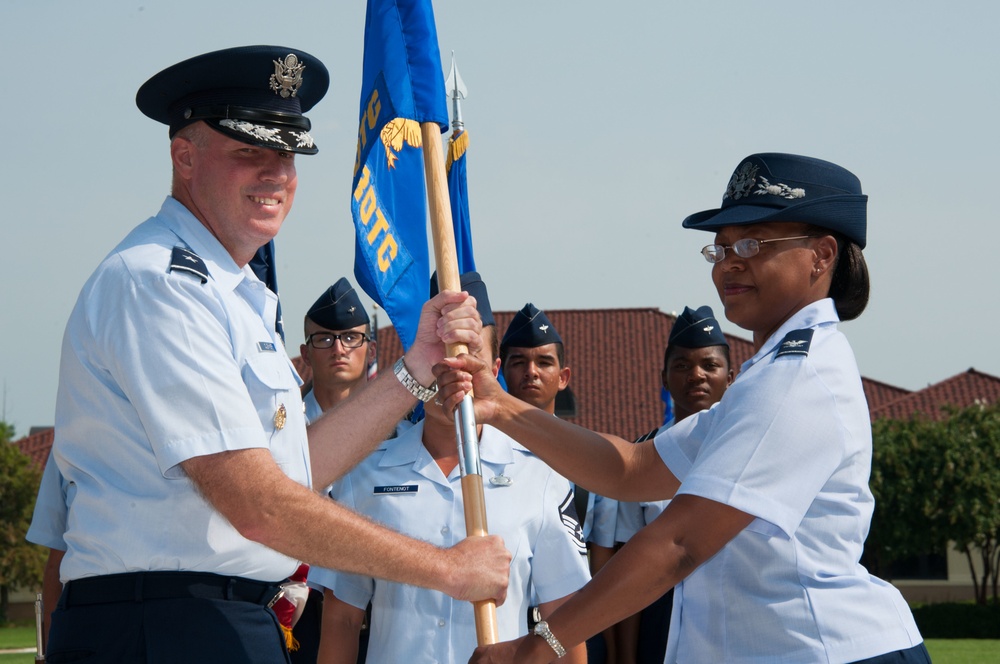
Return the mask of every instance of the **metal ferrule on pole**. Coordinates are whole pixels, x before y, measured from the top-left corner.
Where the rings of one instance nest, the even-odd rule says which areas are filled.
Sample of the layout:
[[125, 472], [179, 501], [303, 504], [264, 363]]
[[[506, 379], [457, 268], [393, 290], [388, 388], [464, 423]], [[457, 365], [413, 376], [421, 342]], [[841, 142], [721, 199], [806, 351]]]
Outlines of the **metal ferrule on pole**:
[[473, 397], [467, 394], [455, 413], [456, 428], [461, 442], [459, 446], [459, 459], [462, 477], [469, 475], [481, 475], [481, 461], [479, 453], [479, 444], [474, 412]]

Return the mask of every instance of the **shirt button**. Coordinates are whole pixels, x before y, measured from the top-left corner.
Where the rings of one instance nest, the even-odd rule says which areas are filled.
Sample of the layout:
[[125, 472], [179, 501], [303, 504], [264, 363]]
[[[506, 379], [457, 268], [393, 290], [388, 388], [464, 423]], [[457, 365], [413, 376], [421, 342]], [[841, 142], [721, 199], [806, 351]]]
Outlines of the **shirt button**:
[[444, 535], [448, 534], [449, 530], [450, 529], [446, 526], [445, 525], [440, 531], [442, 535]]
[[446, 623], [445, 620], [441, 619], [438, 623], [439, 627], [444, 627]]

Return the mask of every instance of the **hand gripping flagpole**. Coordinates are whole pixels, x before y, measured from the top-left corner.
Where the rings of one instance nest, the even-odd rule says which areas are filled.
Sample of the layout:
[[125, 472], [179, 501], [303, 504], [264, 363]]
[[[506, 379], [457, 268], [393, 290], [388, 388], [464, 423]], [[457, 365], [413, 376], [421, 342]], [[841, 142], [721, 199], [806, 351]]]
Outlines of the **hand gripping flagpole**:
[[[451, 209], [448, 193], [440, 126], [435, 122], [421, 124], [422, 141], [429, 208], [439, 290], [461, 291]], [[455, 415], [467, 536], [484, 536], [488, 534], [482, 473], [472, 395], [465, 396]], [[496, 644], [499, 640], [496, 616], [496, 604], [494, 600], [473, 601], [478, 645]], [[446, 355], [454, 357], [469, 350], [463, 344], [449, 344]]]

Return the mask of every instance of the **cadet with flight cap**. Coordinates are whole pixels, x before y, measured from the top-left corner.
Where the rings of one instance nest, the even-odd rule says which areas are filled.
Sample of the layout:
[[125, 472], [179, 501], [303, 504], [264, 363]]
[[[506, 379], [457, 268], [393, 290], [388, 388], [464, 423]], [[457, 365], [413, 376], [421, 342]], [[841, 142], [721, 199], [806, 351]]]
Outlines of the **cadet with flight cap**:
[[497, 538], [481, 538], [444, 550], [391, 532], [319, 496], [310, 487], [327, 485], [368, 453], [415, 402], [413, 385], [433, 385], [431, 364], [444, 356], [444, 343], [466, 343], [478, 349], [480, 324], [471, 299], [447, 292], [424, 306], [420, 327], [399, 376], [386, 376], [334, 414], [306, 430], [298, 380], [276, 328], [277, 297], [255, 275], [248, 261], [278, 233], [292, 203], [297, 185], [294, 155], [316, 153], [305, 113], [325, 95], [330, 77], [320, 60], [302, 50], [274, 46], [248, 46], [201, 55], [161, 71], [140, 88], [136, 103], [147, 116], [169, 125], [173, 188], [157, 214], [135, 228], [100, 264], [84, 286], [68, 322], [62, 352], [52, 459], [68, 486], [61, 580], [65, 583], [49, 636], [49, 661], [128, 662], [214, 661], [239, 663], [288, 661], [283, 636], [270, 605], [301, 560], [438, 588], [466, 599], [504, 596], [508, 555]]
[[376, 358], [377, 348], [371, 329], [370, 319], [355, 289], [346, 278], [342, 277], [318, 298], [307, 312], [304, 323], [305, 341], [300, 347], [301, 358], [312, 370], [312, 387], [304, 396], [307, 421], [313, 422], [324, 412], [349, 396], [359, 386], [363, 386], [367, 381], [369, 368]]
[[[653, 439], [656, 435], [693, 414], [710, 407], [721, 399], [733, 378], [729, 344], [710, 306], [703, 306], [694, 310], [686, 306], [671, 328], [664, 354], [661, 382], [672, 403], [672, 415], [668, 421], [637, 439], [637, 443]], [[637, 664], [659, 664], [664, 661], [674, 594], [672, 588], [638, 614], [622, 621], [616, 629], [619, 653]], [[667, 507], [669, 500], [620, 502], [616, 526], [616, 542], [627, 543], [637, 532], [657, 518]]]
[[[528, 302], [512, 319], [500, 344], [501, 369], [510, 394], [550, 414], [555, 414], [557, 395], [568, 387], [572, 369], [566, 365], [564, 343], [558, 331], [546, 314]], [[617, 509], [617, 501], [592, 493], [581, 486], [574, 486], [574, 505], [582, 525], [582, 535], [589, 552], [590, 572], [595, 575], [613, 554]], [[603, 634], [587, 641], [588, 660], [593, 664], [601, 664], [614, 650], [614, 634], [609, 629]]]

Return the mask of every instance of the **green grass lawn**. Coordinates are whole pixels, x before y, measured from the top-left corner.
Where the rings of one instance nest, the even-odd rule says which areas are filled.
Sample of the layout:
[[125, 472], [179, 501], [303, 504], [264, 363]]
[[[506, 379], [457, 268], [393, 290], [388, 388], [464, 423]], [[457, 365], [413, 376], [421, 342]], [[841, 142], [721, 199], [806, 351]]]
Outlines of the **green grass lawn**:
[[[952, 639], [927, 639], [926, 644], [934, 664], [980, 664], [984, 662], [1000, 662], [1000, 640]], [[14, 627], [0, 628], [0, 649], [27, 648], [35, 646], [35, 630], [33, 626], [16, 626]], [[29, 664], [34, 662], [34, 654], [0, 654], [0, 664]]]
[[21, 624], [13, 626], [0, 628], [0, 650], [4, 649], [34, 647], [36, 644], [36, 635], [34, 623], [29, 626]]

